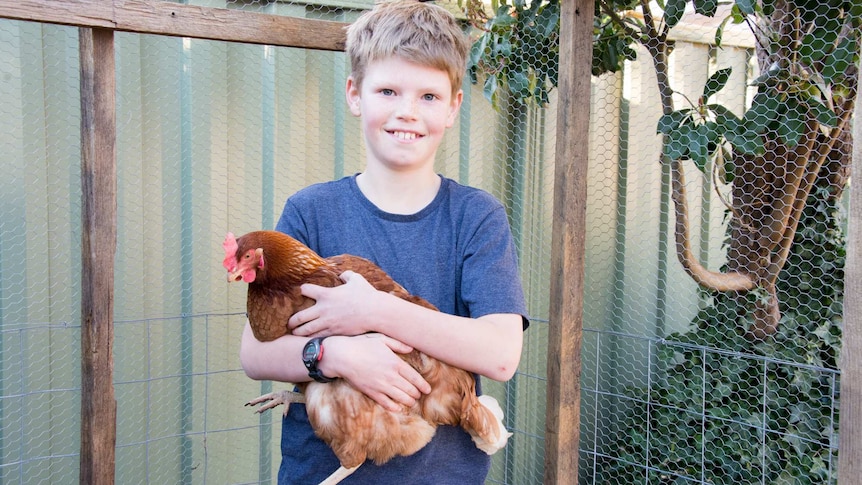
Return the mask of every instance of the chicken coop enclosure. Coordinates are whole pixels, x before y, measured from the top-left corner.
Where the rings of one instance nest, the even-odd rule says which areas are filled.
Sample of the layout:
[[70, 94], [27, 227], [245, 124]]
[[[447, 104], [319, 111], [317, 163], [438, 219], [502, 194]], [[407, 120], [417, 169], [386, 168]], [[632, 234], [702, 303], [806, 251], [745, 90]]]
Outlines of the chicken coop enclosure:
[[[242, 404], [283, 384], [251, 381], [241, 370], [238, 357], [246, 288], [225, 282], [221, 243], [226, 233], [273, 228], [286, 198], [301, 187], [361, 172], [364, 155], [359, 124], [346, 109], [343, 91], [349, 68], [339, 30], [374, 3], [369, 0], [304, 2], [255, 0], [33, 2], [0, 2], [0, 166], [4, 176], [0, 211], [0, 484], [77, 482], [81, 457], [82, 337], [82, 274], [88, 270], [81, 258], [87, 197], [82, 188], [82, 63], [105, 61], [82, 59], [80, 26], [111, 29], [115, 68], [116, 246], [112, 283], [113, 385], [116, 401], [115, 475], [118, 483], [273, 483], [279, 463], [280, 413], [256, 415]], [[559, 164], [561, 110], [571, 109], [553, 89], [545, 106], [501, 94], [492, 106], [485, 85], [464, 80], [464, 106], [438, 153], [437, 170], [448, 178], [489, 191], [505, 204], [516, 241], [531, 321], [517, 375], [506, 384], [483, 379], [483, 389], [502, 403], [513, 438], [494, 458], [488, 484], [542, 484], [549, 461], [577, 460], [579, 484], [836, 483], [838, 475], [839, 401], [847, 196], [842, 190], [849, 174], [850, 140], [837, 144], [821, 170], [776, 286], [783, 313], [775, 335], [756, 341], [746, 338], [737, 300], [699, 287], [677, 259], [675, 238], [675, 166], [663, 162], [660, 91], [650, 53], [643, 49], [619, 71], [590, 77], [589, 142], [588, 170], [579, 171], [586, 196], [554, 214]], [[752, 36], [729, 29], [721, 48], [715, 47], [714, 24], [689, 11], [671, 36], [675, 46], [665, 64], [677, 104], [697, 98], [714, 74], [732, 67], [717, 98], [739, 117], [757, 102], [755, 81], [762, 74]], [[734, 193], [722, 166], [684, 164], [692, 253], [711, 270], [727, 266]], [[555, 218], [571, 217], [572, 208], [584, 208], [582, 242], [582, 309], [573, 333], [555, 337], [553, 291], [579, 281], [576, 274], [561, 282], [561, 255], [552, 253]], [[271, 17], [326, 21], [310, 46], [275, 46], [280, 30], [225, 33], [224, 39], [202, 38], [193, 21], [175, 28], [158, 14], [176, 12], [237, 26], [260, 26]], [[567, 363], [578, 392], [576, 449], [548, 445], [548, 422], [573, 411], [549, 399], [549, 358], [570, 357], [574, 341], [581, 360]], [[113, 7], [114, 23], [98, 21], [99, 5]], [[459, 2], [437, 2], [464, 18]], [[247, 25], [242, 16], [260, 16]]]

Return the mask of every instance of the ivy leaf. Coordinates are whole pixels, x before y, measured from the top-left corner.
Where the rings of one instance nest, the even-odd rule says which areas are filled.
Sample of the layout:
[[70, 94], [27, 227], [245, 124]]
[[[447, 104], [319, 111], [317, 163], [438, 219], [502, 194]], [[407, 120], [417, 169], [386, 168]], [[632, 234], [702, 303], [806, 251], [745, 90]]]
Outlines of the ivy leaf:
[[729, 68], [720, 69], [712, 75], [710, 77], [705, 85], [702, 97], [704, 103], [706, 100], [722, 89], [723, 89], [727, 82], [733, 68], [727, 67]]

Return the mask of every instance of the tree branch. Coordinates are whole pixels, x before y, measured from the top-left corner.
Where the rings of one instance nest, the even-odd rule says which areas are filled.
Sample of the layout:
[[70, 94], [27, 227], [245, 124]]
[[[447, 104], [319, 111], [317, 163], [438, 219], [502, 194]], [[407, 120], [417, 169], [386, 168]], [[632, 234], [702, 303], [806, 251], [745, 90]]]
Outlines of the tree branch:
[[749, 275], [739, 272], [720, 273], [708, 270], [695, 257], [691, 249], [687, 200], [683, 169], [679, 160], [671, 160], [671, 168], [672, 198], [675, 209], [675, 239], [677, 256], [684, 269], [699, 285], [712, 290], [725, 292], [732, 291], [747, 291], [756, 287], [755, 282]]

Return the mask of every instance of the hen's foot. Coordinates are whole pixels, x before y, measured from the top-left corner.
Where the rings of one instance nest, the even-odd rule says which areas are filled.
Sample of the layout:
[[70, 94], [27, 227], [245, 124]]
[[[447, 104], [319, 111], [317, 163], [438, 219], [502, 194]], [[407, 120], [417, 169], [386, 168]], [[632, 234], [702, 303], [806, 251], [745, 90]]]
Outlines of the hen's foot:
[[283, 391], [275, 391], [258, 397], [245, 404], [247, 406], [254, 406], [263, 403], [267, 403], [257, 409], [255, 413], [262, 413], [268, 410], [283, 404], [285, 406], [283, 414], [287, 415], [290, 403], [305, 403], [305, 396], [301, 393], [285, 390]]

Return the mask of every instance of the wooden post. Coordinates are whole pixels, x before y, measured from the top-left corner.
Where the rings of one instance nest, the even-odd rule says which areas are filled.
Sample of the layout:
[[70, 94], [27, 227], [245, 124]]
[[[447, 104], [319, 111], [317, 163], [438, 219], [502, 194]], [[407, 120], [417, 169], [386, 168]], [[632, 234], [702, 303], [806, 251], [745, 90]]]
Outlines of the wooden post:
[[79, 28], [81, 102], [82, 190], [82, 263], [81, 328], [82, 362], [80, 474], [80, 483], [91, 485], [113, 484], [115, 474], [116, 406], [113, 384], [113, 309], [114, 265], [117, 235], [117, 205], [114, 35], [112, 30], [97, 28]]
[[553, 222], [548, 355], [547, 368], [547, 409], [545, 439], [545, 484], [576, 484], [578, 480], [578, 454], [580, 419], [580, 385], [583, 309], [587, 184], [587, 171], [589, 155], [592, 43], [594, 0], [574, 0], [560, 2], [561, 15], [559, 57], [559, 96], [557, 122]]
[[[853, 178], [850, 184], [850, 202], [845, 269], [843, 324], [843, 337], [841, 355], [840, 415], [839, 436], [839, 483], [846, 484], [859, 483], [862, 472], [862, 432], [862, 102], [857, 98], [854, 115], [852, 173]], [[862, 86], [862, 67], [858, 74], [859, 86]]]

